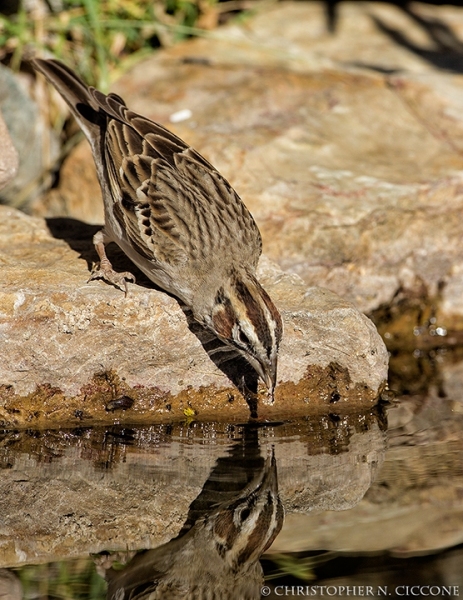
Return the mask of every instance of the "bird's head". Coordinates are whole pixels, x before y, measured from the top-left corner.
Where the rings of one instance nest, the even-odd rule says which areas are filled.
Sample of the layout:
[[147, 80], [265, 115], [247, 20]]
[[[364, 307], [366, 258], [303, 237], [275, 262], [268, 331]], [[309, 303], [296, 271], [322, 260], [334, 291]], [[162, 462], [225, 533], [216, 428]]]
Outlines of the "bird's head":
[[273, 451], [272, 455], [268, 457], [262, 469], [257, 470], [255, 476], [240, 493], [237, 497], [220, 504], [206, 517], [204, 527], [212, 529], [216, 550], [235, 572], [240, 571], [245, 571], [259, 560], [260, 556], [269, 548], [281, 530], [284, 519], [284, 508], [279, 496], [276, 463]]
[[266, 385], [272, 398], [276, 383], [277, 371], [277, 356], [282, 334], [282, 322], [280, 314], [269, 296], [253, 275], [247, 273], [241, 274], [233, 273], [216, 292], [210, 316], [207, 321], [207, 325], [219, 339], [231, 346], [244, 356], [262, 379]]

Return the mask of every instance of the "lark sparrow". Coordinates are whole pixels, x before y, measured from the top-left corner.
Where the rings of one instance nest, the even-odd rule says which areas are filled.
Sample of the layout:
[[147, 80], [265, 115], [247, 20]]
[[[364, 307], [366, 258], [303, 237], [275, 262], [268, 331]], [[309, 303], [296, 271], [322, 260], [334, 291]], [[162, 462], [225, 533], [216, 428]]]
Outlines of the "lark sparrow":
[[90, 278], [102, 278], [127, 290], [127, 282], [136, 280], [131, 273], [115, 273], [105, 253], [105, 244], [115, 241], [137, 267], [159, 287], [175, 296], [191, 309], [194, 319], [244, 356], [267, 385], [272, 402], [277, 374], [277, 356], [282, 333], [282, 321], [278, 310], [256, 278], [256, 268], [261, 252], [261, 235], [251, 215], [235, 191], [220, 173], [196, 151], [162, 126], [130, 110], [117, 94], [106, 95], [87, 85], [69, 68], [57, 60], [34, 59], [32, 63], [54, 86], [66, 101], [91, 145], [105, 207], [105, 226], [94, 237], [94, 244], [100, 259], [99, 269]]

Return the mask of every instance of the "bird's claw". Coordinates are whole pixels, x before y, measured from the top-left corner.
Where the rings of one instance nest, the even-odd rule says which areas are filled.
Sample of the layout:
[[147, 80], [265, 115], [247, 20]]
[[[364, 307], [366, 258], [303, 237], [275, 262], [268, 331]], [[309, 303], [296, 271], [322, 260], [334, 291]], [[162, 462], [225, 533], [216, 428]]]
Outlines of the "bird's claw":
[[137, 282], [135, 276], [129, 272], [117, 272], [113, 270], [112, 266], [107, 264], [102, 267], [101, 263], [94, 267], [90, 276], [87, 282], [88, 283], [93, 280], [102, 279], [124, 291], [126, 297], [128, 292], [127, 281], [133, 283]]

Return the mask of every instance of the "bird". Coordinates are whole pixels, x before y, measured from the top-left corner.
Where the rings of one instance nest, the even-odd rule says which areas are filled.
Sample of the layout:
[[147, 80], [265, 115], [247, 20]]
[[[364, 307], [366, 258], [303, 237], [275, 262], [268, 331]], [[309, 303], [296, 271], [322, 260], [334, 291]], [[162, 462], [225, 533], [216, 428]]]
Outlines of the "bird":
[[108, 582], [107, 600], [220, 600], [255, 600], [261, 597], [263, 573], [259, 558], [269, 548], [280, 531], [284, 521], [284, 508], [279, 496], [275, 456], [273, 452], [244, 488], [212, 507], [196, 519], [190, 528], [174, 539], [156, 548], [137, 553], [122, 570], [113, 568], [111, 555], [97, 558], [98, 570]]
[[88, 280], [101, 278], [127, 292], [127, 281], [136, 282], [131, 272], [116, 273], [106, 255], [105, 246], [114, 241], [139, 269], [158, 287], [174, 296], [190, 310], [195, 321], [245, 358], [265, 384], [272, 404], [277, 378], [278, 353], [283, 331], [281, 314], [256, 277], [256, 269], [262, 250], [262, 242], [260, 232], [251, 214], [230, 184], [201, 154], [163, 126], [129, 109], [123, 99], [115, 93], [106, 94], [86, 84], [70, 67], [55, 59], [33, 58], [32, 64], [56, 89], [65, 100], [91, 146], [104, 204], [105, 220], [103, 228], [94, 235], [93, 242], [100, 261]]

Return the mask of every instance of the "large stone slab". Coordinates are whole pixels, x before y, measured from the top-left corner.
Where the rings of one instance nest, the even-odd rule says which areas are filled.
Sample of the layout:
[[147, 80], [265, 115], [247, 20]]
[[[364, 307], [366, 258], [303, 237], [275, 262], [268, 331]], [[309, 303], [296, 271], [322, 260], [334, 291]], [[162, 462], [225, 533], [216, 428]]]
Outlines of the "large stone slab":
[[[175, 299], [155, 289], [139, 274], [140, 285], [132, 285], [127, 297], [120, 291], [100, 281], [87, 282], [91, 260], [96, 259], [91, 240], [96, 228], [73, 220], [32, 218], [12, 209], [0, 206], [0, 258], [2, 282], [0, 293], [0, 337], [2, 352], [0, 363], [0, 407], [2, 424], [6, 426], [41, 426], [68, 423], [184, 418], [244, 418], [250, 414], [264, 418], [329, 409], [345, 410], [374, 405], [387, 375], [387, 355], [384, 345], [373, 324], [351, 304], [327, 290], [308, 287], [298, 276], [284, 273], [264, 257], [260, 263], [259, 278], [282, 312], [285, 330], [280, 356], [278, 383], [275, 405], [265, 405], [266, 394], [247, 394], [248, 407], [232, 382], [239, 385], [244, 375], [248, 389], [252, 389], [253, 375], [241, 361], [231, 361], [218, 367], [208, 356], [217, 341], [190, 321]], [[115, 268], [132, 268], [117, 251], [113, 257]]]
[[14, 147], [6, 125], [0, 111], [0, 188], [4, 187], [15, 175], [18, 169], [18, 155], [16, 150]]
[[[463, 253], [462, 249], [463, 169], [463, 79], [458, 69], [458, 54], [439, 45], [427, 23], [439, 23], [456, 41], [463, 33], [463, 10], [458, 7], [414, 6], [407, 11], [384, 3], [339, 2], [336, 35], [328, 35], [323, 3], [284, 3], [257, 12], [240, 25], [233, 24], [202, 39], [190, 40], [147, 59], [127, 73], [114, 87], [133, 109], [168, 125], [206, 156], [228, 178], [253, 213], [262, 232], [265, 252], [283, 268], [301, 276], [307, 284], [327, 287], [369, 313], [402, 299], [419, 298], [431, 305], [440, 326], [448, 332], [462, 329]], [[74, 207], [79, 206], [72, 177], [65, 177], [53, 197]], [[91, 170], [90, 151], [80, 149], [75, 162], [66, 166], [69, 174], [86, 160]], [[75, 216], [86, 218], [81, 212], [99, 192], [95, 182], [93, 194], [88, 187]], [[175, 116], [186, 109], [192, 117], [177, 124]], [[93, 208], [86, 210], [88, 218], [95, 219]]]

